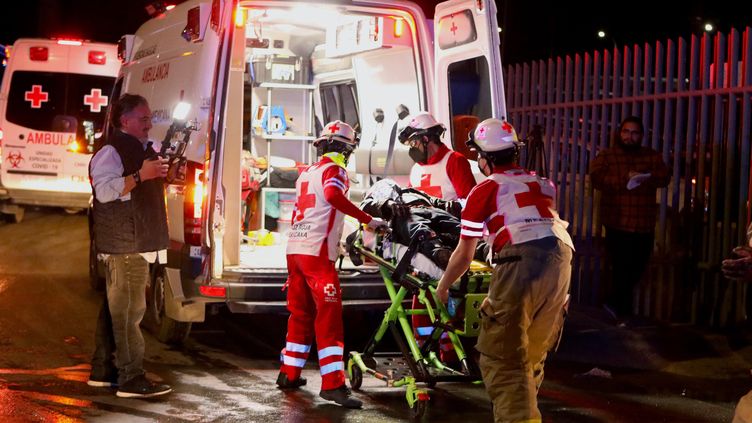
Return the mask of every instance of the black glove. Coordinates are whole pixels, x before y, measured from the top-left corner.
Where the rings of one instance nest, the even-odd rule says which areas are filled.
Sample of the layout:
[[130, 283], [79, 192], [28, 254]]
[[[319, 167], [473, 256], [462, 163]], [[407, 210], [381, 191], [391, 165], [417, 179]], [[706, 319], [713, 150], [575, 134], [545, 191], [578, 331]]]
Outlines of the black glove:
[[432, 198], [432, 206], [438, 208], [447, 212], [455, 217], [460, 218], [462, 209], [461, 203], [458, 201], [444, 200], [436, 198]]
[[387, 220], [391, 220], [395, 218], [399, 219], [409, 217], [410, 213], [410, 207], [405, 204], [396, 202], [392, 200], [388, 200], [380, 207], [380, 211], [383, 218]]

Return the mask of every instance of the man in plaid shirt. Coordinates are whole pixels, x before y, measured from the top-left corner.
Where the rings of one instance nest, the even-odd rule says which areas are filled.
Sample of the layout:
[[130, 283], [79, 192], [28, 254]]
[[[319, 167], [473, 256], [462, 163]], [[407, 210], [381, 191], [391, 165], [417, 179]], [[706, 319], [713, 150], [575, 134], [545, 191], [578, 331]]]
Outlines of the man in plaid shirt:
[[601, 191], [601, 212], [602, 222], [606, 229], [606, 250], [612, 266], [612, 283], [605, 307], [618, 320], [620, 316], [630, 315], [632, 311], [633, 290], [643, 274], [653, 250], [657, 206], [656, 201], [656, 192], [658, 188], [666, 187], [670, 179], [669, 170], [659, 152], [649, 147], [640, 146], [645, 131], [642, 122], [637, 116], [630, 116], [623, 120], [619, 127], [615, 145], [600, 152], [591, 164], [590, 176], [594, 188]]

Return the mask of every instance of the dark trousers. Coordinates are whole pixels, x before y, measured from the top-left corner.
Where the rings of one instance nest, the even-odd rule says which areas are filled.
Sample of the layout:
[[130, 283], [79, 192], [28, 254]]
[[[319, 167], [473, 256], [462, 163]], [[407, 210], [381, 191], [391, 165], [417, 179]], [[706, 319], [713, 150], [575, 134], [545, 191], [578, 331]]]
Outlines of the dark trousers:
[[633, 311], [633, 304], [634, 288], [640, 281], [644, 273], [652, 253], [654, 244], [654, 233], [629, 232], [606, 227], [606, 249], [611, 269], [611, 283], [606, 302], [618, 315], [631, 315]]
[[140, 324], [146, 309], [145, 291], [149, 278], [149, 265], [140, 254], [113, 254], [106, 259], [106, 296], [99, 314], [95, 336], [96, 349], [92, 361], [92, 379], [105, 380], [117, 370], [119, 385], [143, 373], [144, 341], [141, 331]]

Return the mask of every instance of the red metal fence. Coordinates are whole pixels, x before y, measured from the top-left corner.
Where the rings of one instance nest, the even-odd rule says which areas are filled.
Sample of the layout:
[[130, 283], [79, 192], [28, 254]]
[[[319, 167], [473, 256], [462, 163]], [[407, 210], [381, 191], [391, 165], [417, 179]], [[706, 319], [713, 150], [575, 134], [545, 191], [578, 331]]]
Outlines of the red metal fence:
[[662, 319], [724, 326], [745, 320], [748, 306], [746, 286], [723, 279], [719, 272], [720, 263], [735, 245], [745, 242], [745, 227], [749, 219], [750, 165], [750, 138], [752, 119], [752, 31], [748, 26], [743, 33], [735, 31], [651, 43], [508, 66], [505, 75], [509, 119], [524, 137], [537, 125], [542, 126], [548, 176], [559, 186], [558, 208], [568, 222], [577, 247], [572, 292], [575, 302], [598, 305], [603, 295], [604, 269], [602, 233], [598, 213], [599, 193], [590, 186], [588, 171], [590, 160], [610, 142], [612, 132], [623, 118], [630, 115], [641, 116], [646, 128], [644, 143], [661, 152], [665, 161], [673, 170], [672, 183], [657, 194], [660, 210], [656, 227], [656, 248], [650, 268], [638, 292], [638, 313]]

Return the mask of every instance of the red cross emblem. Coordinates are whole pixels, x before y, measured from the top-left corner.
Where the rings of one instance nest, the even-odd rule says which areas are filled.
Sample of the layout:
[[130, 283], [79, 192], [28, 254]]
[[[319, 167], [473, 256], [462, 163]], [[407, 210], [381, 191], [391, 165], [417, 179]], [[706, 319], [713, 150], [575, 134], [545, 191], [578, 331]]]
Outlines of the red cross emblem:
[[431, 174], [422, 174], [421, 177], [421, 182], [418, 188], [421, 191], [433, 197], [442, 198], [441, 186], [431, 186]]
[[452, 27], [451, 25], [450, 30], [456, 37], [456, 32], [458, 29], [458, 28], [453, 20], [452, 23]]
[[31, 108], [41, 108], [43, 102], [48, 101], [49, 93], [42, 91], [42, 85], [33, 85], [31, 91], [26, 91], [24, 99], [31, 103]]
[[484, 126], [480, 128], [478, 132], [478, 138], [481, 139], [485, 139], [486, 134], [487, 130], [487, 127]]
[[102, 90], [98, 88], [93, 88], [90, 95], [85, 95], [83, 103], [89, 106], [91, 112], [97, 113], [101, 111], [101, 106], [108, 106], [108, 96], [102, 96]]
[[303, 182], [301, 185], [301, 193], [297, 201], [297, 206], [296, 221], [300, 221], [303, 220], [305, 211], [307, 209], [315, 206], [316, 200], [315, 194], [311, 193], [308, 193], [308, 188], [309, 182]]
[[324, 287], [323, 291], [326, 295], [330, 297], [334, 297], [336, 295], [337, 291], [333, 283], [329, 283]]
[[514, 129], [513, 128], [508, 122], [504, 121], [502, 125], [502, 129], [505, 131], [510, 132]]
[[515, 194], [515, 198], [519, 207], [535, 206], [541, 217], [548, 218], [553, 218], [550, 208], [553, 202], [553, 198], [542, 193], [540, 185], [534, 182], [529, 182], [525, 184], [529, 187], [530, 192]]
[[340, 130], [340, 127], [335, 123], [334, 123], [328, 128], [330, 129], [330, 133], [334, 134], [335, 133]]
[[18, 168], [20, 164], [20, 162], [24, 160], [20, 152], [15, 151], [13, 152], [9, 152], [7, 157], [6, 160], [10, 163], [12, 168]]

